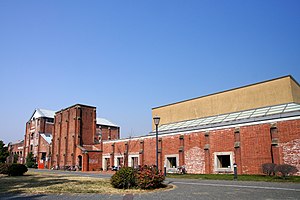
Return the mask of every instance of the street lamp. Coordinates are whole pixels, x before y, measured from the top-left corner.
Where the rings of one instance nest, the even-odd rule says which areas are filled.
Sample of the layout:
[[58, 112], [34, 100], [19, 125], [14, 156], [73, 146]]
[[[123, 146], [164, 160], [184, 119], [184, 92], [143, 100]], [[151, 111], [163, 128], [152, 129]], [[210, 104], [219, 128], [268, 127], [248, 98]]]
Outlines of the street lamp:
[[158, 171], [158, 126], [160, 121], [160, 117], [159, 116], [155, 116], [154, 118], [153, 116], [154, 123], [156, 127], [156, 167]]

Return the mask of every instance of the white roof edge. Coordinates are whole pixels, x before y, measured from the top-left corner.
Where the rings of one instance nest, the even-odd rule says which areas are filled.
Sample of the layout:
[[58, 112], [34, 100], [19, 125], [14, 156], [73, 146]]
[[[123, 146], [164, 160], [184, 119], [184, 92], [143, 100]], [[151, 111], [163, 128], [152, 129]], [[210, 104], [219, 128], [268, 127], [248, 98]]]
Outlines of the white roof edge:
[[104, 118], [96, 118], [96, 123], [99, 125], [105, 125], [107, 126], [120, 127], [116, 124], [115, 124], [108, 120]]
[[40, 134], [44, 139], [47, 143], [51, 144], [52, 138], [52, 134], [50, 133], [40, 133]]
[[55, 111], [50, 110], [46, 109], [36, 108], [33, 113], [30, 119], [31, 121], [34, 118], [46, 117], [49, 118], [54, 118], [55, 114]]

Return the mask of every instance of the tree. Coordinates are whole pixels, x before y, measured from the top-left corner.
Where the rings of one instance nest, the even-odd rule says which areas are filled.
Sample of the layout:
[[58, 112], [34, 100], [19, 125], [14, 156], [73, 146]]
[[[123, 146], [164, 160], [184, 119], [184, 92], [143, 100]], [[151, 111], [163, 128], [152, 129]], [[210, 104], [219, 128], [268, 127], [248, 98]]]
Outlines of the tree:
[[8, 147], [5, 147], [5, 145], [3, 141], [1, 139], [0, 142], [0, 163], [4, 163], [5, 162], [7, 157], [9, 156]]
[[26, 160], [26, 166], [29, 168], [35, 168], [35, 164], [36, 166], [35, 161], [35, 160], [33, 156], [33, 153], [31, 152], [27, 155]]
[[18, 156], [18, 154], [14, 154], [13, 159], [13, 163], [18, 163], [19, 154]]

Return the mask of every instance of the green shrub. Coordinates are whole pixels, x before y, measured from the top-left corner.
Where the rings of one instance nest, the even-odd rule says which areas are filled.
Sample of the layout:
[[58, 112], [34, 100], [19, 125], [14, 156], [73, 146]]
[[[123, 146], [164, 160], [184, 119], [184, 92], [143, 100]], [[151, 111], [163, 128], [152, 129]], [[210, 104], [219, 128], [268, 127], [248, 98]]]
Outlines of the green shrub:
[[148, 189], [152, 189], [159, 188], [163, 186], [163, 182], [165, 178], [163, 173], [159, 173], [156, 168], [155, 166], [149, 166], [151, 167], [145, 165], [145, 166], [138, 169], [134, 169], [130, 167], [124, 167], [122, 168], [114, 174], [111, 178], [111, 183], [115, 188], [124, 189], [133, 188]]
[[37, 165], [33, 156], [33, 153], [31, 152], [27, 155], [26, 160], [26, 166], [29, 168], [37, 168]]
[[8, 175], [11, 176], [21, 176], [26, 172], [28, 171], [27, 167], [25, 165], [21, 164], [11, 164], [8, 169]]
[[278, 165], [275, 167], [275, 171], [277, 175], [280, 174], [284, 179], [287, 176], [292, 175], [298, 172], [298, 169], [294, 166], [286, 164], [281, 164], [283, 165]]
[[18, 154], [14, 154], [13, 159], [13, 163], [17, 163], [18, 161], [19, 155]]
[[165, 178], [163, 173], [159, 173], [156, 168], [155, 166], [145, 166], [138, 170], [136, 177], [137, 177], [137, 186], [142, 189], [151, 189], [158, 188], [163, 186], [163, 184], [162, 184]]
[[121, 189], [125, 189], [132, 188], [136, 186], [135, 175], [136, 174], [134, 169], [130, 167], [124, 167], [117, 171], [111, 178], [111, 183], [113, 187]]
[[263, 173], [270, 176], [270, 175], [274, 175], [275, 171], [276, 164], [272, 163], [264, 163], [266, 164], [262, 164], [262, 169]]
[[0, 174], [8, 174], [8, 169], [10, 165], [11, 164], [4, 163], [0, 163]]

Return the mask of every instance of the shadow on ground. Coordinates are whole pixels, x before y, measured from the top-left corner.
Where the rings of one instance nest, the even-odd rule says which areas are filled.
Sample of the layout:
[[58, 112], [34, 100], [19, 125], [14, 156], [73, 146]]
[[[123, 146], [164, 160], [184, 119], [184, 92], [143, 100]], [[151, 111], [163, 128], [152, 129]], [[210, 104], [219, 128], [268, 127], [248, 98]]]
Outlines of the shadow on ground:
[[26, 193], [26, 191], [31, 190], [35, 190], [35, 188], [38, 192], [38, 188], [40, 188], [48, 186], [54, 186], [60, 184], [80, 184], [80, 181], [74, 180], [70, 180], [68, 176], [59, 176], [55, 177], [55, 176], [51, 177], [51, 175], [47, 176], [32, 175], [30, 174], [28, 175], [12, 177], [6, 176], [1, 176], [0, 181], [0, 196], [4, 194], [18, 193], [19, 194]]
[[5, 194], [1, 194], [0, 192], [0, 200], [30, 200], [41, 199], [39, 198], [46, 196], [44, 195], [40, 195], [42, 194], [36, 195], [38, 194], [32, 195], [24, 195], [24, 196], [19, 194], [13, 193]]

